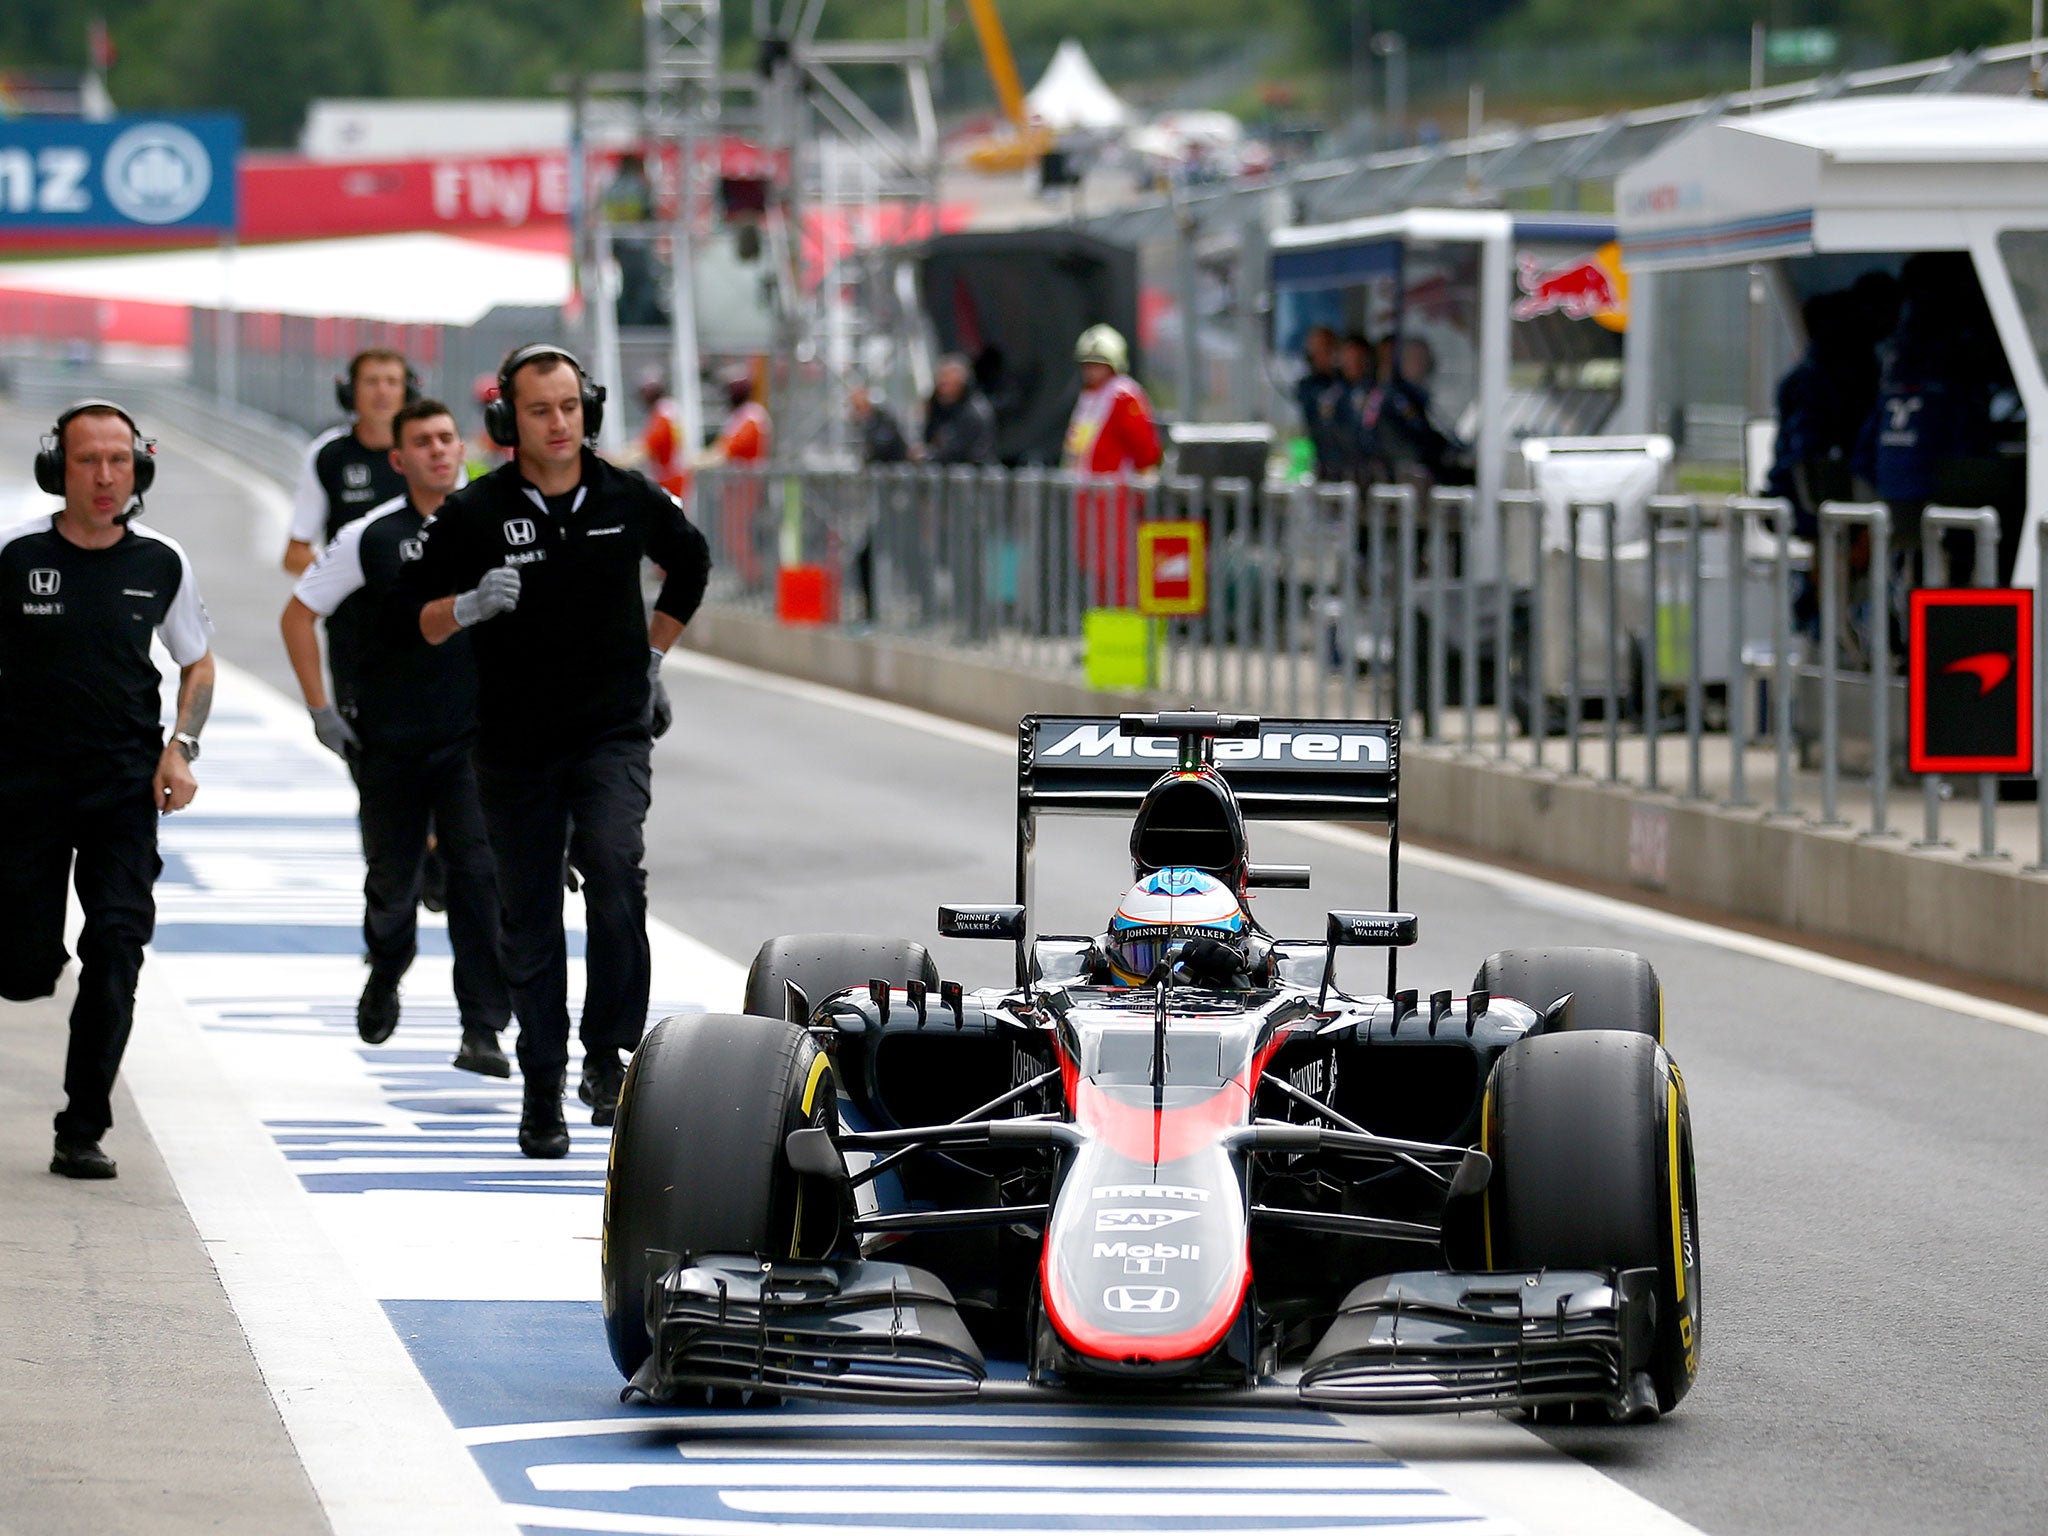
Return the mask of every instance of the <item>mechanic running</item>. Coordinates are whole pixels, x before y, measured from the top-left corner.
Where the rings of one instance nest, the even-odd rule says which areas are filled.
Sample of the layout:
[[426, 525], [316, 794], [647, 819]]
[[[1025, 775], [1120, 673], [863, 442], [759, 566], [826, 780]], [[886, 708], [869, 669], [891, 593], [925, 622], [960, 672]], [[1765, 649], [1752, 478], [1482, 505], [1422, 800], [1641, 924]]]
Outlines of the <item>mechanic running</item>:
[[[35, 484], [64, 501], [61, 509], [0, 532], [0, 996], [20, 1002], [51, 996], [68, 957], [64, 945], [68, 880], [74, 885], [84, 919], [65, 1073], [66, 1108], [56, 1116], [52, 1172], [74, 1178], [113, 1178], [117, 1167], [99, 1144], [111, 1124], [111, 1092], [130, 1032], [144, 947], [154, 931], [158, 816], [188, 806], [197, 790], [192, 767], [213, 695], [212, 627], [188, 561], [175, 541], [131, 523], [155, 477], [154, 447], [120, 405], [87, 399], [60, 413], [34, 462]], [[166, 744], [161, 733], [160, 675], [149, 652], [156, 634], [181, 670], [174, 736]]]
[[[625, 1071], [619, 1053], [636, 1047], [645, 1026], [650, 983], [643, 859], [652, 738], [667, 729], [671, 712], [658, 675], [663, 657], [701, 602], [709, 571], [709, 546], [675, 500], [643, 477], [614, 467], [588, 449], [601, 424], [605, 395], [568, 352], [545, 343], [517, 349], [505, 359], [485, 421], [495, 441], [517, 450], [512, 461], [452, 495], [421, 533], [422, 555], [406, 569], [422, 635], [437, 646], [472, 626], [479, 688], [477, 758], [482, 804], [500, 881], [504, 966], [520, 1025], [517, 1049], [526, 1087], [518, 1142], [529, 1157], [562, 1157], [570, 1148], [561, 1102], [568, 1059], [567, 964], [562, 899], [564, 845], [582, 878], [588, 927], [581, 1097], [598, 1125], [612, 1124]], [[663, 579], [650, 622], [640, 584], [643, 559], [660, 567]]]
[[[416, 607], [400, 597], [401, 569], [420, 552], [420, 533], [455, 488], [466, 448], [450, 409], [426, 398], [403, 406], [394, 417], [392, 461], [403, 475], [407, 492], [344, 526], [319, 560], [302, 575], [280, 621], [284, 640], [320, 742], [344, 758], [359, 789], [359, 820], [366, 866], [364, 936], [371, 971], [357, 1006], [357, 1033], [367, 1044], [382, 1044], [400, 1022], [399, 983], [417, 954], [417, 922], [431, 817], [446, 875], [446, 905], [462, 1040], [454, 1066], [492, 1076], [510, 1076], [497, 1036], [511, 1015], [499, 954], [498, 896], [471, 757], [476, 705], [475, 663], [466, 636], [433, 648], [420, 636]], [[354, 711], [346, 716], [327, 698], [315, 622], [361, 594]]]

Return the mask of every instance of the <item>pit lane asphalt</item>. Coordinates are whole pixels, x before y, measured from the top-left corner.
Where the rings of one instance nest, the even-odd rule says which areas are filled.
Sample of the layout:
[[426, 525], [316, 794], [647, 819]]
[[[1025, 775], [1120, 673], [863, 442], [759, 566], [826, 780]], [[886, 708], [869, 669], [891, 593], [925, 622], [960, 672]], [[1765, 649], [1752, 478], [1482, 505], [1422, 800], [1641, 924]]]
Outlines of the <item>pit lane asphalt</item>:
[[[1543, 1431], [1545, 1438], [1708, 1532], [2036, 1532], [2048, 1528], [2048, 1470], [2044, 1470], [2048, 1228], [2040, 1204], [2048, 1183], [2048, 1039], [1588, 911], [1568, 894], [1513, 893], [1409, 864], [1401, 904], [1422, 916], [1423, 942], [1403, 960], [1403, 985], [1462, 989], [1487, 950], [1517, 944], [1613, 944], [1647, 953], [1665, 980], [1669, 1041], [1692, 1092], [1700, 1166], [1707, 1319], [1702, 1380], [1677, 1415], [1647, 1429]], [[774, 932], [850, 928], [929, 938], [937, 902], [1009, 897], [1014, 759], [970, 740], [798, 696], [757, 677], [678, 664], [669, 671], [679, 724], [658, 747], [649, 859], [651, 905], [663, 919], [741, 961]], [[274, 618], [288, 591], [242, 487], [168, 443], [154, 518], [190, 550], [218, 625], [220, 654], [289, 690]], [[1045, 927], [1099, 928], [1126, 878], [1114, 821], [1053, 824], [1041, 841], [1037, 878]], [[1263, 895], [1258, 913], [1275, 930], [1319, 933], [1323, 907], [1375, 905], [1385, 886], [1379, 857], [1264, 827], [1254, 829], [1256, 857], [1316, 866], [1314, 891]], [[943, 974], [976, 984], [1000, 982], [1007, 964], [999, 946], [934, 941]], [[28, 431], [12, 421], [0, 447], [24, 464]], [[1345, 974], [1364, 990], [1377, 974], [1362, 959]]]

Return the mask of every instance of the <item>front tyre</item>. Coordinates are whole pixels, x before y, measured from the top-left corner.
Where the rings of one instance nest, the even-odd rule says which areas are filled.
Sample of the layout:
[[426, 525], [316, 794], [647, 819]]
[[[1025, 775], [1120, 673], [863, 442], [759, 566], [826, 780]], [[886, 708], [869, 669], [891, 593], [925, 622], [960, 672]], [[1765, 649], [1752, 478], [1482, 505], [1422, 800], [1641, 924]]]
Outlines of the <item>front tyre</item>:
[[1482, 1147], [1494, 1161], [1493, 1175], [1481, 1199], [1481, 1233], [1486, 1268], [1509, 1270], [1546, 1268], [1651, 1269], [1655, 1271], [1656, 1324], [1650, 1371], [1660, 1410], [1668, 1413], [1682, 1399], [1697, 1375], [1702, 1325], [1699, 1231], [1690, 1116], [1682, 1077], [1661, 1045], [1644, 1034], [1600, 1029], [1526, 1038], [1507, 1049], [1493, 1071], [1484, 1103]]
[[606, 1177], [602, 1252], [603, 1308], [610, 1351], [622, 1375], [631, 1378], [652, 1351], [644, 1314], [650, 1249], [679, 1254], [743, 1253], [775, 1258], [817, 1258], [829, 1255], [846, 1231], [844, 1186], [790, 1169], [783, 1148], [790, 1130], [834, 1122], [836, 1087], [829, 1061], [805, 1029], [771, 1018], [710, 1014], [667, 1018], [651, 1030], [634, 1054], [621, 1094]]

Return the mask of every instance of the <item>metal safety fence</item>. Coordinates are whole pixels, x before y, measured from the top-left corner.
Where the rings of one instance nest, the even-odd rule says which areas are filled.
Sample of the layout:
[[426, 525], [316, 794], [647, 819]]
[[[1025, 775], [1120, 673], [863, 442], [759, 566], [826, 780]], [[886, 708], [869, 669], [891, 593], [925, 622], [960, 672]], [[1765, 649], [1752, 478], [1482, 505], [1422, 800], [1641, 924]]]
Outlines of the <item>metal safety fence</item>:
[[[1286, 479], [1102, 478], [1049, 470], [919, 466], [824, 470], [724, 465], [699, 471], [692, 506], [714, 549], [711, 602], [808, 623], [924, 640], [982, 659], [1172, 700], [1275, 713], [1401, 718], [1414, 739], [1527, 770], [1592, 779], [1819, 825], [1893, 837], [1891, 790], [1905, 781], [1905, 682], [1893, 662], [1908, 580], [1943, 584], [1957, 539], [1972, 547], [1952, 572], [1957, 585], [1989, 585], [1997, 572], [1997, 515], [1988, 508], [1925, 510], [1918, 571], [1891, 558], [1891, 514], [1882, 503], [1827, 503], [1814, 540], [1797, 538], [1783, 500], [1654, 496], [1631, 518], [1610, 502], [1576, 500], [1561, 508], [1530, 492], [1507, 492], [1483, 506], [1469, 488], [1367, 487]], [[1981, 776], [1975, 858], [2001, 858], [1998, 779]], [[1941, 823], [1952, 785], [1923, 776], [1921, 847], [1945, 847]], [[2048, 797], [2040, 798], [2035, 864], [2048, 871]], [[2048, 759], [2036, 743], [2037, 790]]]

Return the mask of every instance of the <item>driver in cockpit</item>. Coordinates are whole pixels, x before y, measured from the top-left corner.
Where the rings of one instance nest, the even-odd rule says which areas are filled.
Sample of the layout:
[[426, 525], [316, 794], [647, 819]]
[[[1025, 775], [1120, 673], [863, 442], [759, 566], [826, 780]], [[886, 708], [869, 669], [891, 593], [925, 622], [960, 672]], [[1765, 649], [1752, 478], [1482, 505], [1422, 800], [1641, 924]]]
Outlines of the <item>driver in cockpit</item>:
[[1267, 943], [1226, 885], [1210, 874], [1190, 868], [1163, 868], [1143, 877], [1124, 894], [1106, 932], [1096, 946], [1107, 975], [1097, 977], [1105, 985], [1143, 986], [1165, 980], [1221, 990], [1242, 989], [1262, 984], [1268, 968]]

